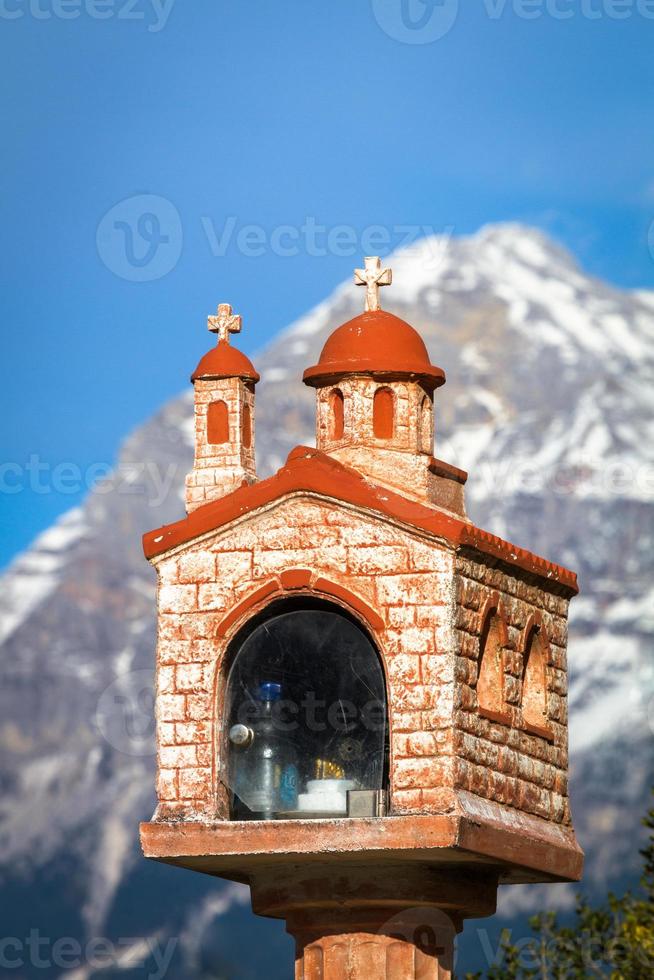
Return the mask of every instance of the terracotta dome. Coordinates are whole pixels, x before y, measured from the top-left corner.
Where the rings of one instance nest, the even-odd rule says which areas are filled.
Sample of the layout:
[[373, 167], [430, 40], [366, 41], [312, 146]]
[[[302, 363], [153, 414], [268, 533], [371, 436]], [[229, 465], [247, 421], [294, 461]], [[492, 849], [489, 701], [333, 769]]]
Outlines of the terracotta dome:
[[304, 383], [318, 387], [336, 376], [358, 373], [398, 377], [408, 377], [422, 382], [432, 389], [445, 383], [445, 375], [442, 369], [431, 364], [426, 346], [417, 331], [405, 321], [386, 311], [378, 310], [365, 312], [337, 328], [326, 341], [317, 364], [306, 369], [303, 376]]
[[203, 356], [191, 377], [191, 382], [200, 379], [237, 377], [256, 382], [260, 381], [260, 376], [247, 356], [224, 340], [220, 340], [218, 344]]

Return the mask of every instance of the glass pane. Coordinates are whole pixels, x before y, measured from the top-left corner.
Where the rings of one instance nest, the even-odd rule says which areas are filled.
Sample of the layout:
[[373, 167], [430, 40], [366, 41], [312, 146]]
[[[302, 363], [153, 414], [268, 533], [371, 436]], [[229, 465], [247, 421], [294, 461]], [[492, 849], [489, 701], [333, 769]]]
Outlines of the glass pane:
[[270, 819], [347, 816], [349, 791], [382, 789], [385, 775], [386, 712], [384, 678], [376, 650], [364, 632], [345, 616], [322, 607], [281, 612], [260, 624], [242, 643], [228, 676], [223, 746], [227, 782], [232, 794], [232, 814], [235, 819]]

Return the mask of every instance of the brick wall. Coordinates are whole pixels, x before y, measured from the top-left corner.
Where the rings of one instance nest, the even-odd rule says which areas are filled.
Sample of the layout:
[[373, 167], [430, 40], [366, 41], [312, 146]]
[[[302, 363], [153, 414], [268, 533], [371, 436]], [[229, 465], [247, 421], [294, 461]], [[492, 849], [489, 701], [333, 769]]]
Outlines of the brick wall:
[[452, 806], [453, 763], [454, 654], [452, 646], [454, 552], [385, 522], [313, 500], [296, 498], [272, 507], [269, 511], [159, 560], [158, 717], [160, 819], [225, 817], [225, 796], [216, 767], [217, 742], [216, 707], [221, 664], [229, 636], [220, 642], [216, 637], [217, 625], [240, 600], [287, 569], [308, 568], [355, 593], [381, 615], [386, 627], [374, 637], [381, 651], [390, 689], [393, 809], [397, 812], [441, 810]]
[[[233, 491], [246, 479], [251, 483], [256, 479], [255, 462], [255, 437], [254, 386], [237, 378], [201, 379], [194, 382], [195, 426], [195, 454], [194, 467], [186, 479], [186, 496], [187, 510], [191, 512], [204, 503]], [[229, 442], [210, 444], [207, 435], [207, 416], [209, 404], [222, 400], [227, 405], [229, 432]], [[242, 437], [243, 415], [246, 405], [250, 415], [251, 438], [249, 446], [244, 445]]]
[[[567, 795], [566, 622], [568, 600], [483, 563], [459, 556], [445, 542], [433, 541], [379, 518], [302, 495], [286, 500], [159, 560], [158, 719], [160, 819], [207, 819], [227, 817], [227, 795], [220, 778], [218, 705], [223, 658], [228, 642], [243, 623], [239, 621], [220, 639], [217, 627], [236, 606], [266, 583], [278, 583], [284, 570], [308, 569], [355, 594], [381, 616], [385, 627], [372, 631], [382, 657], [388, 681], [391, 740], [391, 812], [445, 812], [456, 807], [456, 792], [465, 791], [562, 823], [570, 823]], [[497, 591], [507, 624], [507, 648], [504, 654], [506, 725], [479, 715], [476, 691], [482, 611], [487, 598]], [[523, 731], [521, 712], [522, 640], [531, 613], [539, 611], [549, 639], [547, 675], [549, 739]]]
[[[430, 453], [432, 449], [432, 400], [418, 382], [381, 382], [368, 377], [351, 376], [343, 379], [338, 385], [317, 389], [316, 442], [318, 448], [326, 452], [352, 445], [366, 445], [384, 449], [393, 449], [412, 453], [423, 452]], [[373, 409], [375, 393], [381, 388], [391, 389], [394, 397], [394, 433], [392, 438], [384, 439], [376, 438], [373, 429]], [[331, 393], [337, 389], [343, 393], [344, 424], [342, 439], [333, 439]]]
[[[458, 556], [456, 563], [456, 668], [457, 686], [454, 741], [456, 755], [455, 786], [483, 797], [559, 823], [570, 824], [567, 780], [568, 760], [567, 737], [567, 666], [566, 659], [568, 599], [478, 561]], [[494, 592], [498, 593], [507, 628], [507, 646], [503, 658], [505, 703], [508, 725], [479, 716], [476, 687], [479, 664], [481, 621], [484, 605]], [[526, 731], [521, 709], [525, 630], [529, 617], [540, 613], [549, 643], [546, 668], [547, 722], [551, 737], [545, 738]]]

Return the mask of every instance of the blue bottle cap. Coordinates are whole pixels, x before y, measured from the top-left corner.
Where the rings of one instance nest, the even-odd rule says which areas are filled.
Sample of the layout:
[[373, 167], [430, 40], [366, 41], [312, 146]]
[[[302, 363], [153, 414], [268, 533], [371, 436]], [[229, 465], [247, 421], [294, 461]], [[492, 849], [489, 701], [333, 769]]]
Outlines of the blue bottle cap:
[[281, 684], [273, 682], [265, 682], [259, 685], [258, 694], [259, 701], [270, 702], [278, 700], [281, 698]]

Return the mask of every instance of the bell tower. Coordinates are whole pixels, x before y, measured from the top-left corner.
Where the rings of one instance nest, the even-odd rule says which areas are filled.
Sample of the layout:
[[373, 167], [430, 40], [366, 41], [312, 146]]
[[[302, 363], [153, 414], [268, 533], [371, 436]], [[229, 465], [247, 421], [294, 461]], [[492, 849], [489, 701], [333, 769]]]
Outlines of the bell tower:
[[255, 420], [254, 387], [260, 378], [249, 359], [241, 352], [229, 344], [230, 333], [240, 333], [242, 320], [241, 316], [233, 314], [230, 304], [219, 304], [217, 314], [208, 317], [208, 330], [218, 334], [218, 344], [202, 358], [191, 378], [194, 386], [195, 420], [195, 456], [193, 470], [186, 476], [186, 507], [188, 514], [203, 504], [228, 494], [243, 484], [252, 484], [256, 479], [254, 427]]
[[381, 309], [379, 289], [392, 283], [392, 270], [382, 267], [380, 257], [365, 257], [364, 268], [355, 270], [354, 283], [366, 288], [364, 312], [341, 326], [328, 337], [317, 364], [305, 369], [303, 381], [316, 389], [316, 444], [318, 449], [380, 482], [417, 498], [435, 502], [460, 515], [465, 515], [463, 492], [466, 474], [454, 467], [434, 458], [434, 391], [445, 383], [445, 371], [431, 363], [425, 344], [415, 329], [400, 318]]

